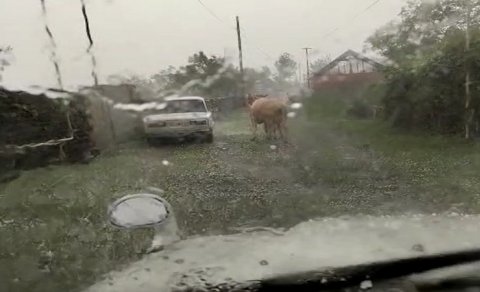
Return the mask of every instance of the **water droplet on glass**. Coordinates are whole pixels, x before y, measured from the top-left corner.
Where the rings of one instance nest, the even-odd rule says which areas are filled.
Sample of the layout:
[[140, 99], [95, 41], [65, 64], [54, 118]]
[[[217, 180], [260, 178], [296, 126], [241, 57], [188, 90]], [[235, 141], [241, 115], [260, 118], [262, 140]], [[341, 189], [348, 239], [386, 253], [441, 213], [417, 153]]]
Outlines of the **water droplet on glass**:
[[296, 117], [296, 113], [294, 112], [289, 112], [287, 115], [288, 118], [292, 118]]
[[421, 244], [415, 244], [412, 246], [412, 250], [418, 252], [424, 252], [425, 250], [424, 246]]
[[364, 280], [366, 281], [362, 281], [360, 284], [360, 289], [364, 290], [369, 289], [373, 287], [372, 281], [368, 280]]
[[291, 106], [292, 109], [298, 109], [302, 108], [303, 104], [302, 106], [302, 103], [293, 103]]
[[162, 163], [165, 167], [166, 166], [170, 165], [170, 162], [167, 160], [163, 160]]

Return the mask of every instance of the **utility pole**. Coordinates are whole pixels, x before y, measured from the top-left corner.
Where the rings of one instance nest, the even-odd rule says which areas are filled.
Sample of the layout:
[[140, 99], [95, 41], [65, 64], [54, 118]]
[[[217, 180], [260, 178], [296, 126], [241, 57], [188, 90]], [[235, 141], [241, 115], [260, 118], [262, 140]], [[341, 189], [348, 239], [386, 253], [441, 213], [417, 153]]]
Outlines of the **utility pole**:
[[299, 83], [302, 84], [304, 82], [303, 77], [302, 71], [302, 67], [301, 63], [298, 63], [298, 75]]
[[236, 17], [237, 39], [238, 39], [239, 59], [239, 64], [241, 76], [241, 90], [242, 96], [245, 96], [245, 86], [244, 77], [243, 58], [242, 45], [241, 34], [239, 17], [237, 15]]
[[[471, 127], [473, 123], [475, 113], [475, 109], [471, 107], [472, 100], [470, 88], [471, 78], [469, 59], [470, 58], [466, 58], [467, 61], [465, 65], [466, 74], [465, 81], [465, 108], [466, 112], [465, 127], [465, 138], [470, 139], [472, 135], [471, 131]], [[468, 56], [470, 53], [470, 41], [471, 43], [470, 34], [470, 22], [471, 6], [468, 0], [467, 4], [466, 19], [465, 54]]]
[[310, 72], [309, 55], [309, 50], [313, 49], [311, 48], [305, 47], [307, 48], [303, 48], [303, 50], [305, 50], [306, 55], [307, 77], [307, 82], [308, 88], [312, 87], [310, 85]]

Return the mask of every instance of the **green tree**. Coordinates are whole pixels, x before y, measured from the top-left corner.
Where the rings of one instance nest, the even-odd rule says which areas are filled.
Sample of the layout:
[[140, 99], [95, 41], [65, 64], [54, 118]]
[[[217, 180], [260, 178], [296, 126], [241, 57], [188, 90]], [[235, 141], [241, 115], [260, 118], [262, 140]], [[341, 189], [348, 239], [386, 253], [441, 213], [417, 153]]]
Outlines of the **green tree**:
[[174, 93], [198, 95], [213, 96], [229, 96], [239, 94], [240, 74], [232, 65], [226, 63], [224, 59], [216, 56], [208, 56], [201, 51], [189, 57], [187, 65], [178, 68], [170, 67], [155, 74], [151, 78], [157, 90], [165, 95]]
[[283, 53], [274, 64], [277, 72], [276, 78], [278, 82], [288, 82], [295, 76], [297, 68], [297, 64], [290, 53]]
[[[430, 54], [436, 49], [438, 45], [451, 30], [460, 30], [465, 31], [468, 11], [470, 14], [470, 25], [473, 27], [478, 27], [480, 20], [480, 0], [446, 0], [432, 1], [410, 0], [405, 7], [402, 8], [400, 15], [401, 19], [400, 23], [391, 23], [376, 32], [368, 41], [372, 48], [388, 58], [397, 65], [405, 65], [406, 63], [415, 62]], [[469, 7], [477, 7], [474, 9], [469, 9]]]
[[[480, 13], [478, 0], [454, 0], [424, 1], [417, 0], [408, 2], [402, 10], [400, 23], [392, 23], [376, 32], [368, 41], [372, 49], [377, 51], [390, 60], [390, 64], [385, 70], [387, 88], [384, 103], [387, 115], [395, 126], [428, 130], [443, 133], [462, 133], [465, 120], [465, 78], [467, 67], [472, 75], [472, 80], [480, 80]], [[478, 83], [472, 86], [473, 107], [478, 113], [479, 107], [479, 91]], [[471, 36], [471, 47], [470, 51], [465, 51], [467, 20], [470, 20], [469, 29]]]
[[[258, 70], [251, 68], [245, 68], [244, 72], [245, 76], [245, 80], [246, 88], [247, 92], [254, 93], [258, 93], [262, 94], [270, 91], [275, 88], [274, 80], [273, 82], [272, 77], [272, 73], [269, 68], [265, 66]], [[265, 92], [259, 92], [261, 91], [267, 91]]]

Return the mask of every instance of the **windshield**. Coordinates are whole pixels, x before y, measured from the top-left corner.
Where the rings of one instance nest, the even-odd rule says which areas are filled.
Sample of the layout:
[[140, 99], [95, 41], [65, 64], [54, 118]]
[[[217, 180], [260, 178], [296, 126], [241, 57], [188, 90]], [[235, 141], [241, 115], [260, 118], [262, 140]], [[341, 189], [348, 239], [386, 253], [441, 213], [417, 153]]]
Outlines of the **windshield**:
[[[480, 0], [184, 0], [141, 1], [121, 0], [1, 0], [0, 13], [0, 291], [80, 291], [110, 277], [112, 271], [124, 271], [145, 257], [161, 267], [165, 283], [180, 281], [179, 271], [192, 274], [208, 266], [206, 274], [222, 274], [222, 279], [244, 280], [317, 267], [350, 265], [404, 256], [419, 256], [480, 246], [480, 216], [480, 46]], [[112, 203], [127, 195], [154, 194], [169, 204], [171, 209], [139, 204], [136, 211], [123, 211], [129, 218], [112, 222]], [[177, 240], [171, 240], [157, 223], [174, 215]], [[137, 215], [136, 224], [124, 223]], [[240, 263], [251, 264], [256, 268], [244, 268]], [[161, 209], [162, 216], [151, 215]]]
[[168, 113], [186, 113], [205, 112], [207, 111], [205, 107], [204, 102], [200, 100], [175, 100], [171, 101], [166, 101], [166, 106], [163, 112]]

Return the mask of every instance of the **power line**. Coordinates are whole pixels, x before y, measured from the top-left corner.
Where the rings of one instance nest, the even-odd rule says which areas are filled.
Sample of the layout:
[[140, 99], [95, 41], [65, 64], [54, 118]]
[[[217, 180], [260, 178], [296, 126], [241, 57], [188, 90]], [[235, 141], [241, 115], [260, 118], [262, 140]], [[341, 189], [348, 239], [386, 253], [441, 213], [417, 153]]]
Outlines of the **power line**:
[[203, 6], [204, 9], [208, 12], [209, 12], [210, 15], [219, 21], [223, 23], [224, 22], [221, 18], [216, 15], [216, 13], [203, 3], [202, 0], [197, 0], [200, 5]]
[[[221, 18], [211, 9], [201, 0], [197, 0], [197, 1], [211, 16], [224, 25], [228, 27], [232, 30], [236, 31], [237, 28], [235, 26], [231, 25], [226, 22]], [[249, 45], [251, 46], [266, 57], [272, 60], [274, 60], [274, 58], [261, 48], [255, 45]], [[239, 31], [241, 31], [242, 35], [243, 38], [248, 41], [248, 38], [247, 38], [245, 30], [243, 28]], [[248, 42], [247, 41], [247, 46], [248, 44]]]
[[[273, 60], [276, 58], [274, 58], [264, 50], [261, 48], [257, 46], [253, 45], [254, 49], [255, 49], [265, 56], [265, 57], [269, 59]], [[248, 41], [248, 36], [247, 38], [245, 30], [241, 29], [242, 34], [243, 38], [247, 40]], [[246, 43], [248, 44], [248, 42]]]
[[375, 0], [364, 9], [360, 12], [354, 15], [353, 17], [349, 18], [349, 23], [341, 26], [338, 26], [333, 29], [322, 36], [320, 37], [323, 38], [327, 38], [329, 37], [336, 32], [347, 25], [351, 26], [351, 21], [355, 20], [356, 19], [363, 14], [367, 12], [379, 3], [382, 0]]
[[368, 11], [370, 9], [381, 1], [382, 0], [379, 0], [375, 1], [364, 10], [364, 12]]

